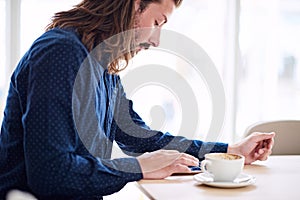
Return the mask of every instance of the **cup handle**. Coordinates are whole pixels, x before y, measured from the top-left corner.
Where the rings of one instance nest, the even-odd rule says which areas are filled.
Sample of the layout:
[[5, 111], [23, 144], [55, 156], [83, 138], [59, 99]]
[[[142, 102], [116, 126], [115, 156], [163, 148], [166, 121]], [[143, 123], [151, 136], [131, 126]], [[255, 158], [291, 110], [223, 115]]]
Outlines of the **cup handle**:
[[208, 171], [207, 171], [206, 167], [207, 165], [211, 165], [211, 161], [207, 160], [203, 160], [201, 163], [201, 170], [203, 173], [212, 174]]

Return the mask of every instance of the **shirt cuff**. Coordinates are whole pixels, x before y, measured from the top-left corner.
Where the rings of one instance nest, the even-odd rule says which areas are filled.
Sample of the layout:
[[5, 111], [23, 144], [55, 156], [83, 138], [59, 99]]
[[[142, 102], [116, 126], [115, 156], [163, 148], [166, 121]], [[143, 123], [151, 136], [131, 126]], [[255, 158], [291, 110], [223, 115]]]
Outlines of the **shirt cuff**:
[[201, 161], [202, 160], [204, 159], [204, 155], [208, 153], [226, 153], [228, 148], [228, 144], [227, 143], [213, 142], [206, 142], [202, 144], [199, 152], [198, 157]]
[[128, 157], [130, 158], [119, 158], [108, 161], [110, 162], [105, 163], [114, 173], [123, 178], [124, 181], [127, 182], [137, 181], [143, 178], [143, 174], [142, 173], [141, 168], [136, 158], [132, 157]]

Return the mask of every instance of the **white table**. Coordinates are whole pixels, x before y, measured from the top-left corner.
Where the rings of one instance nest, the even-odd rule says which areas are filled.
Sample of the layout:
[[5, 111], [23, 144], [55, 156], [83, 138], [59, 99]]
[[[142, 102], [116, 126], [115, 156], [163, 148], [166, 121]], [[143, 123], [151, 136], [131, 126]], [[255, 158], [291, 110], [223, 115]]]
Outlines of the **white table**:
[[[244, 169], [244, 173], [250, 174], [256, 177], [256, 183], [247, 187], [230, 189], [216, 188], [207, 186], [200, 184], [193, 179], [193, 176], [172, 176], [162, 180], [142, 180], [137, 183], [139, 188], [145, 195], [148, 199], [169, 200], [197, 200], [201, 199], [205, 200], [216, 199], [221, 199], [256, 200], [263, 200], [267, 199], [276, 200], [296, 200], [300, 199], [300, 156], [271, 156], [267, 161], [257, 162], [251, 165], [246, 165]], [[145, 200], [145, 197], [140, 198]]]

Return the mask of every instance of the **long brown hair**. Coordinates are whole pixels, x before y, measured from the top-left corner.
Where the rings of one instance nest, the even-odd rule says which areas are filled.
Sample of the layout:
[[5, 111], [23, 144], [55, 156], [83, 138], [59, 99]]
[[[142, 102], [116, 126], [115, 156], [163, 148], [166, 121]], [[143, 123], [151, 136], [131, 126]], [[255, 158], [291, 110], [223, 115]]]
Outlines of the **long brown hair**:
[[[75, 5], [73, 9], [56, 13], [53, 17], [51, 23], [47, 26], [46, 31], [56, 27], [63, 28], [74, 28], [81, 37], [81, 41], [90, 52], [98, 45], [106, 39], [126, 31], [133, 29], [135, 24], [135, 0], [83, 0], [80, 4]], [[130, 50], [135, 42], [135, 38], [134, 31], [131, 31], [126, 34], [126, 40], [123, 36], [117, 37], [110, 41], [110, 43], [103, 52], [108, 53], [110, 62], [108, 69], [110, 73], [117, 73], [127, 67], [129, 60], [136, 54]], [[139, 11], [143, 11], [150, 3], [159, 3], [163, 0], [141, 0]], [[125, 67], [120, 68], [119, 61], [124, 59], [126, 63]], [[174, 0], [175, 5], [177, 8], [181, 4], [182, 0]], [[98, 51], [98, 59], [101, 59], [102, 54]], [[116, 51], [116, 45], [118, 48]], [[114, 44], [111, 43], [112, 40]], [[124, 49], [126, 50], [124, 54]]]

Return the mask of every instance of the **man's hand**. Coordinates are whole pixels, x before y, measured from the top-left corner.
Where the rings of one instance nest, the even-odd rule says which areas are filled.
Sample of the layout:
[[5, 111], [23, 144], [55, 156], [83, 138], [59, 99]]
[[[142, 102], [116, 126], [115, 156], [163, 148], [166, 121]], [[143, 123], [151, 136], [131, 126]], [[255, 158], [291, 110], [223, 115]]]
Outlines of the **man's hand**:
[[185, 153], [181, 153], [177, 151], [173, 150], [160, 150], [149, 153], [146, 153], [138, 157], [137, 158], [142, 170], [144, 180], [145, 179], [160, 179], [165, 178], [169, 176], [174, 173], [178, 173], [189, 172], [191, 171], [189, 167], [187, 166], [199, 166], [199, 160], [196, 158], [192, 156]]
[[274, 132], [270, 133], [266, 133], [254, 132], [244, 139], [236, 144], [232, 145], [228, 147], [228, 153], [233, 153], [240, 154], [245, 156], [245, 164], [250, 164], [255, 161], [258, 160], [266, 160], [271, 153], [272, 148], [274, 143], [274, 138], [275, 134]]

